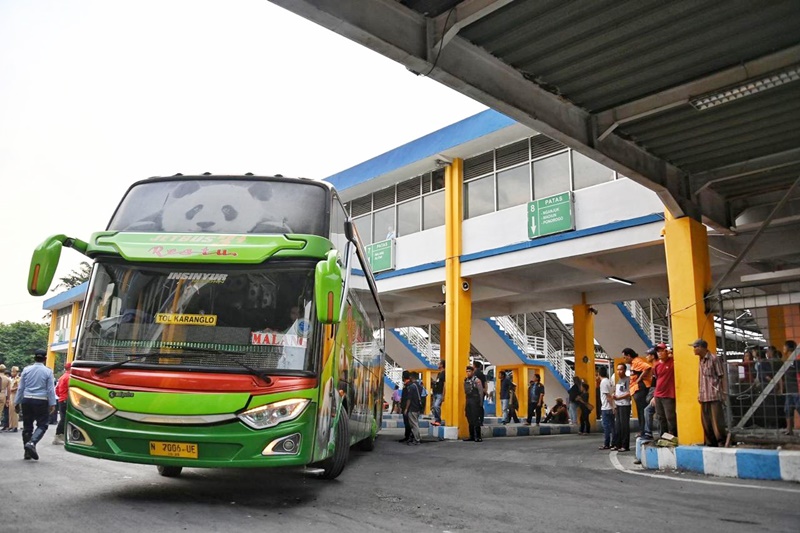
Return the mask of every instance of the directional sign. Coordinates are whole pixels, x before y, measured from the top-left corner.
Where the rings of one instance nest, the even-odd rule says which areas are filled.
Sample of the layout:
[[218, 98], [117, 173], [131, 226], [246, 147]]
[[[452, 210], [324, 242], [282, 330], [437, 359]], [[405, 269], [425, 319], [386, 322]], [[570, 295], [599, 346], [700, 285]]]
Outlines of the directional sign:
[[366, 250], [367, 257], [373, 272], [376, 273], [395, 269], [395, 242], [394, 238], [367, 245]]
[[536, 200], [528, 203], [528, 234], [530, 239], [562, 232], [574, 230], [575, 226], [573, 212], [573, 192], [566, 192], [560, 194]]

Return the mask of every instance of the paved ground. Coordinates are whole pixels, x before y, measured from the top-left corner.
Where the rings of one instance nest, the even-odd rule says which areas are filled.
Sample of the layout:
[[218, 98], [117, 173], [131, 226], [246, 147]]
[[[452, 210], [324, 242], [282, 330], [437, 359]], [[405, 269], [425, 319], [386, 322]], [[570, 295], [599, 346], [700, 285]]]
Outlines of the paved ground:
[[672, 532], [797, 532], [800, 528], [800, 484], [733, 480], [682, 474], [664, 475], [641, 471], [633, 465], [633, 455], [597, 451], [600, 436], [582, 437], [575, 435], [489, 439], [481, 443], [435, 441], [412, 447], [396, 443], [403, 430], [383, 430], [374, 452], [352, 451], [350, 464], [341, 477], [332, 482], [321, 481], [303, 470], [186, 469], [181, 478], [160, 478], [154, 467], [96, 460], [66, 453], [62, 447], [51, 445], [52, 427], [40, 447], [40, 461], [23, 461], [20, 434], [0, 434], [0, 474], [3, 480], [0, 495], [0, 531], [18, 532], [93, 531], [209, 532], [270, 531], [479, 531]]

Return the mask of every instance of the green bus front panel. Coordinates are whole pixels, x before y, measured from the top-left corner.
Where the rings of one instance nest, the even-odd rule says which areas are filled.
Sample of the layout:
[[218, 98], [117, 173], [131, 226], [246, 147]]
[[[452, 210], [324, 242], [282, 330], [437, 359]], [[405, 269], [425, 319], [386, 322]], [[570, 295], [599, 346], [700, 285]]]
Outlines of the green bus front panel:
[[[71, 452], [97, 458], [133, 463], [202, 468], [235, 467], [273, 467], [306, 465], [311, 462], [313, 454], [317, 404], [312, 401], [298, 418], [267, 429], [253, 430], [238, 419], [216, 424], [201, 426], [163, 425], [137, 422], [114, 415], [100, 422], [89, 419], [79, 412], [70, 408], [67, 415], [65, 432], [67, 437], [65, 448]], [[150, 455], [151, 442], [185, 443], [197, 445], [197, 458], [185, 458]], [[297, 433], [301, 435], [299, 446], [296, 454], [262, 455], [262, 451], [273, 441]], [[75, 428], [82, 430], [91, 441], [90, 445], [73, 442], [71, 431]]]

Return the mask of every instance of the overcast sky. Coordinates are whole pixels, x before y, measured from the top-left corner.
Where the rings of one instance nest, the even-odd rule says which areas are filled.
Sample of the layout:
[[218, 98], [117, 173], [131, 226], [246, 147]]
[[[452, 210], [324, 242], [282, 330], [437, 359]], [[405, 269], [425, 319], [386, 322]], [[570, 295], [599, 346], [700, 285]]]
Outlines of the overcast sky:
[[[413, 75], [400, 65], [263, 0], [171, 0], [103, 1], [73, 0], [0, 0], [0, 207], [0, 219], [5, 245], [0, 290], [0, 323], [43, 319], [43, 298], [30, 297], [25, 289], [31, 252], [47, 236], [60, 233], [84, 239], [104, 229], [121, 196], [131, 183], [150, 176], [209, 172], [239, 174], [247, 172], [323, 178], [485, 109], [482, 105], [431, 80]], [[85, 258], [69, 248], [63, 251], [58, 277], [68, 274]]]

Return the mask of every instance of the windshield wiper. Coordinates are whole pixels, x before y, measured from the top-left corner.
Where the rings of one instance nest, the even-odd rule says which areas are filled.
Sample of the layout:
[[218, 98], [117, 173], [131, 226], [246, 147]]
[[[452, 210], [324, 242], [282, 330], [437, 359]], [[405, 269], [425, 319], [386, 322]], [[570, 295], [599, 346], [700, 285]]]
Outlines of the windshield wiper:
[[138, 360], [145, 358], [152, 354], [143, 354], [139, 355], [131, 356], [124, 360], [117, 362], [108, 364], [100, 367], [95, 370], [95, 374], [102, 374], [107, 372], [113, 369], [118, 368], [130, 362]]
[[252, 374], [257, 377], [259, 377], [268, 384], [268, 385], [272, 383], [272, 379], [266, 371], [256, 369], [248, 365], [237, 359], [232, 359], [232, 361], [238, 364], [248, 370]]
[[154, 352], [143, 354], [138, 354], [134, 355], [130, 354], [125, 354], [129, 357], [124, 360], [102, 366], [95, 370], [95, 374], [101, 374], [122, 366], [134, 361], [145, 359], [149, 357], [168, 357], [177, 358], [186, 357], [186, 354], [178, 354]]
[[[221, 355], [246, 355], [246, 352], [233, 350], [226, 350], [208, 349], [192, 347], [183, 347], [166, 345], [166, 347], [185, 350], [191, 352]], [[239, 359], [231, 358], [230, 360], [248, 370], [253, 375], [260, 378], [268, 384], [272, 384], [272, 380], [268, 373], [264, 370], [258, 370], [246, 364]]]

